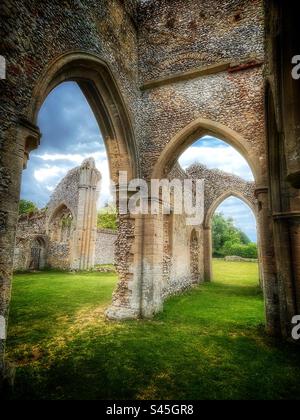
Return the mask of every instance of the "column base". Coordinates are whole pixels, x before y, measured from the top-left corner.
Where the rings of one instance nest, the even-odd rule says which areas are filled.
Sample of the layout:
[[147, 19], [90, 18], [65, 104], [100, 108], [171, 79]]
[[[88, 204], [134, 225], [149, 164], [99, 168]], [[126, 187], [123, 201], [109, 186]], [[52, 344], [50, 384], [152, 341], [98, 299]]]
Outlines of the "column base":
[[140, 318], [140, 313], [136, 310], [129, 308], [117, 306], [112, 305], [106, 310], [105, 315], [108, 320], [113, 321], [118, 321], [135, 320], [139, 318]]

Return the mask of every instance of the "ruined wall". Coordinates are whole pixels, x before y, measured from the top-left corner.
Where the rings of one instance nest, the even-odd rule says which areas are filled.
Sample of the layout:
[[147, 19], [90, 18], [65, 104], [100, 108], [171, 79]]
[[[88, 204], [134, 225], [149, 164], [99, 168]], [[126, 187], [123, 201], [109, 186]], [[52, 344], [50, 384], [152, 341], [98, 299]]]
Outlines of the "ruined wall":
[[[46, 249], [48, 241], [46, 233], [46, 211], [40, 211], [28, 215], [24, 215], [19, 218], [18, 226], [17, 228], [16, 243], [14, 253], [14, 271], [25, 271], [30, 269], [31, 260], [32, 258], [31, 251], [33, 243], [37, 238], [41, 239], [44, 243]], [[46, 260], [42, 261], [42, 266], [46, 266]]]
[[151, 168], [167, 143], [182, 129], [199, 117], [223, 124], [243, 136], [244, 146], [253, 160], [260, 163], [257, 175], [261, 183], [266, 174], [265, 167], [264, 92], [263, 62], [264, 58], [264, 12], [262, 0], [249, 1], [241, 0], [233, 0], [222, 2], [215, 0], [204, 2], [200, 0], [163, 0], [142, 2], [139, 15], [140, 76], [142, 84], [150, 80], [161, 79], [166, 76], [209, 65], [227, 62], [231, 63], [231, 67], [215, 74], [206, 74], [201, 77], [180, 79], [175, 83], [166, 83], [161, 86], [145, 88], [142, 95], [142, 111], [139, 137], [141, 142], [142, 168], [148, 176], [151, 172]]
[[[43, 250], [44, 266], [61, 270], [80, 269], [87, 269], [94, 266], [96, 238], [96, 208], [100, 190], [100, 173], [95, 166], [95, 161], [91, 158], [84, 161], [82, 165], [69, 171], [55, 189], [45, 209], [26, 216], [21, 216], [17, 225], [16, 246], [14, 260], [14, 269], [19, 271], [33, 268], [30, 264], [32, 243], [36, 237], [44, 238], [43, 242], [47, 243], [47, 249]], [[79, 268], [73, 263], [77, 259], [81, 264]]]
[[51, 218], [59, 207], [59, 206], [64, 205], [72, 212], [73, 216], [77, 217], [78, 205], [78, 189], [80, 173], [79, 173], [78, 167], [69, 171], [65, 177], [61, 181], [57, 186], [54, 191], [51, 195], [49, 202], [46, 207], [47, 208], [47, 212], [48, 224]]
[[[132, 0], [124, 2], [120, 0], [95, 0], [38, 2], [33, 0], [21, 0], [17, 2], [10, 0], [1, 1], [0, 54], [7, 58], [7, 80], [0, 80], [0, 234], [0, 291], [1, 295], [0, 306], [0, 315], [7, 319], [10, 297], [16, 227], [18, 218], [18, 203], [20, 195], [20, 182], [21, 172], [24, 162], [24, 137], [20, 136], [20, 129], [38, 134], [35, 128], [23, 122], [27, 115], [33, 90], [44, 71], [54, 60], [66, 53], [77, 51], [94, 54], [107, 63], [118, 81], [118, 85], [127, 105], [133, 128], [135, 128], [138, 102], [138, 56], [136, 22], [136, 3]], [[3, 366], [4, 342], [0, 342], [0, 373]]]
[[225, 196], [224, 200], [232, 194], [234, 196], [243, 200], [248, 204], [251, 205], [251, 209], [256, 213], [257, 205], [257, 200], [255, 196], [255, 191], [256, 187], [254, 182], [248, 182], [241, 178], [232, 174], [217, 169], [213, 170], [209, 169], [204, 165], [200, 164], [193, 164], [186, 170], [187, 176], [188, 176], [194, 179], [203, 179], [205, 182], [205, 203], [204, 207], [206, 216], [213, 205]]
[[95, 265], [115, 264], [115, 245], [117, 238], [117, 234], [115, 231], [107, 229], [98, 229], [97, 232], [96, 244], [95, 257]]

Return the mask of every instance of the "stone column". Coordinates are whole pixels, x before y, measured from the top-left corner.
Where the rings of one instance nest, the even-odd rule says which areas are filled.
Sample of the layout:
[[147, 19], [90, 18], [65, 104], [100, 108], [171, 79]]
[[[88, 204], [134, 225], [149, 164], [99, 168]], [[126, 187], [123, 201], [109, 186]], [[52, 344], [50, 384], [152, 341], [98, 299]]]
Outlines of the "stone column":
[[0, 314], [2, 329], [0, 339], [0, 387], [2, 387], [4, 380], [4, 373], [9, 371], [5, 369], [4, 358], [7, 326], [11, 293], [11, 283], [13, 272], [13, 262], [16, 230], [18, 221], [21, 179], [23, 168], [26, 166], [30, 151], [38, 146], [41, 136], [38, 128], [33, 126], [27, 122], [23, 121], [19, 124], [10, 128], [4, 141], [1, 146], [0, 160]]
[[94, 159], [87, 159], [81, 166], [80, 170], [79, 191], [76, 226], [74, 234], [74, 246], [72, 256], [71, 269], [88, 270], [94, 266], [96, 237], [97, 229], [97, 202], [100, 190], [99, 183], [101, 178], [99, 173], [96, 168]]
[[[119, 279], [117, 287], [114, 293], [111, 306], [107, 309], [106, 313], [107, 319], [114, 320], [118, 321], [141, 318], [141, 306], [142, 294], [141, 296], [142, 273], [143, 269], [142, 264], [142, 259], [144, 239], [144, 220], [142, 215], [133, 215], [126, 209], [118, 218], [118, 237], [116, 242], [115, 253], [116, 267]], [[133, 194], [126, 190], [121, 190], [117, 186], [117, 209], [120, 208], [119, 204], [120, 196], [126, 195], [126, 200]], [[124, 200], [122, 200], [122, 208], [124, 205]]]
[[212, 230], [211, 226], [205, 226], [203, 230], [204, 236], [204, 245], [203, 243], [204, 249], [204, 278], [205, 282], [211, 282], [213, 278], [213, 274], [212, 261], [213, 255], [212, 234]]
[[292, 316], [300, 314], [300, 211], [291, 216], [290, 221], [291, 247], [292, 246], [293, 267], [295, 287], [295, 312]]
[[[297, 287], [297, 260], [299, 263], [299, 247], [297, 250], [297, 220], [293, 217], [292, 213], [273, 213], [274, 225], [274, 239], [276, 259], [278, 278], [278, 284], [281, 320], [281, 332], [283, 337], [291, 337], [292, 321], [293, 316], [297, 314], [297, 295], [296, 291]], [[300, 273], [298, 269], [298, 280]]]
[[144, 216], [143, 225], [143, 244], [142, 267], [141, 290], [141, 314], [143, 318], [151, 318], [155, 314], [162, 310], [163, 303], [162, 299], [163, 279], [163, 266], [164, 244], [164, 217], [162, 213], [157, 215], [148, 215]]
[[273, 222], [269, 204], [269, 192], [268, 188], [260, 188], [256, 190], [256, 196], [258, 200], [258, 222], [260, 234], [261, 254], [261, 260], [264, 282], [265, 309], [266, 313], [266, 327], [267, 331], [270, 335], [277, 336], [281, 335], [280, 318], [279, 295], [274, 245], [273, 230]]

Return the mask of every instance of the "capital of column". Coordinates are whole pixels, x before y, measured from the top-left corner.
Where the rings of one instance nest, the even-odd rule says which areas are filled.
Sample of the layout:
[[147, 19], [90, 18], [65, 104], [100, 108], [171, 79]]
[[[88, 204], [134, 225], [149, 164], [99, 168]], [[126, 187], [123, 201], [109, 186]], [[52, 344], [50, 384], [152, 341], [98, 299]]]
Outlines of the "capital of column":
[[38, 127], [34, 125], [30, 122], [24, 119], [19, 119], [19, 136], [21, 144], [24, 148], [24, 157], [23, 168], [26, 169], [29, 158], [30, 153], [34, 150], [38, 148], [42, 136], [40, 131]]

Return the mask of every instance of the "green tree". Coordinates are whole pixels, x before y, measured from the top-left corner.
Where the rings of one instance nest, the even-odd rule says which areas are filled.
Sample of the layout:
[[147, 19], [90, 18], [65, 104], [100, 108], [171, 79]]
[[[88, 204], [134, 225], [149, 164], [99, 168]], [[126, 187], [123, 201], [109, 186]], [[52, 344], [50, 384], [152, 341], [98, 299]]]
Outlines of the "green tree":
[[19, 210], [19, 214], [22, 215], [32, 213], [38, 210], [38, 208], [36, 204], [30, 201], [22, 199], [23, 200], [20, 200]]
[[240, 229], [235, 226], [233, 219], [229, 218], [225, 218], [223, 214], [218, 213], [214, 216], [212, 225], [213, 239], [213, 255], [216, 257], [222, 257], [236, 255], [245, 258], [257, 258], [257, 245], [251, 242], [247, 235]]
[[115, 207], [113, 206], [107, 206], [99, 211], [98, 214], [97, 224], [98, 228], [105, 229], [117, 230], [117, 212]]

